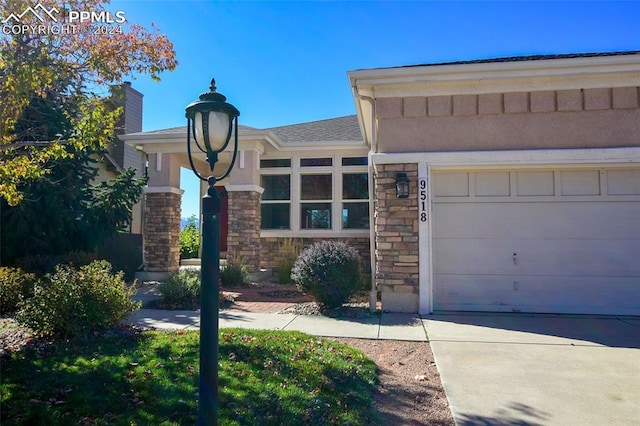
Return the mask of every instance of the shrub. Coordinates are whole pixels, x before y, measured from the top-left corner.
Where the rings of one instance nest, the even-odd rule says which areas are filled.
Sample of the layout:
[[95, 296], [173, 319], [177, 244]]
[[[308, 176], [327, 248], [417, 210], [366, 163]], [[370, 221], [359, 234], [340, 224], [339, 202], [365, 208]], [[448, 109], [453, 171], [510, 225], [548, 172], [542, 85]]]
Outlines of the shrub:
[[124, 273], [124, 277], [127, 282], [131, 281], [135, 278], [135, 274], [142, 264], [142, 236], [138, 234], [120, 233], [107, 239], [103, 245], [97, 249], [98, 255], [100, 259], [105, 259], [111, 263], [114, 271], [122, 270]]
[[158, 304], [161, 307], [168, 309], [192, 309], [199, 303], [201, 282], [200, 271], [195, 269], [184, 269], [177, 272], [172, 273], [163, 281], [159, 284], [158, 289], [161, 294], [162, 298]]
[[339, 307], [352, 296], [363, 288], [363, 284], [360, 267], [360, 258], [356, 249], [342, 242], [332, 241], [327, 240], [314, 244], [303, 251], [296, 261], [292, 273], [292, 278], [300, 291], [312, 295], [323, 308], [328, 309]]
[[36, 285], [34, 296], [21, 304], [17, 319], [38, 333], [68, 337], [75, 337], [85, 335], [90, 332], [104, 329], [120, 322], [129, 314], [141, 306], [131, 298], [135, 288], [127, 288], [121, 273], [113, 274], [109, 263], [105, 261], [95, 261], [90, 264], [77, 268], [67, 265], [57, 265], [54, 275], [46, 275], [42, 285]]
[[66, 253], [58, 258], [58, 264], [67, 264], [72, 266], [79, 267], [91, 264], [93, 261], [98, 260], [97, 254], [92, 252], [78, 250], [74, 250]]
[[33, 296], [37, 278], [34, 274], [25, 272], [21, 269], [17, 268], [0, 267], [0, 314], [5, 315], [10, 314], [16, 311], [19, 303]]
[[291, 278], [291, 272], [295, 263], [295, 262], [301, 251], [301, 245], [300, 241], [290, 238], [284, 238], [279, 243], [276, 266], [274, 271], [277, 279], [282, 284], [290, 284], [293, 282]]
[[16, 265], [25, 271], [33, 273], [39, 276], [43, 276], [49, 273], [54, 273], [57, 265], [64, 264], [69, 264], [77, 267], [87, 265], [98, 259], [96, 253], [78, 250], [74, 250], [60, 255], [47, 255], [39, 254], [22, 257], [16, 260]]
[[248, 281], [249, 277], [249, 270], [247, 265], [242, 258], [227, 262], [229, 263], [220, 271], [220, 277], [221, 285], [227, 288], [232, 287], [236, 287]]
[[181, 230], [179, 235], [180, 249], [180, 259], [198, 258], [199, 256], [200, 237], [198, 228], [196, 224], [197, 220], [196, 216], [192, 215], [188, 220], [187, 226]]
[[16, 260], [15, 264], [19, 268], [27, 272], [33, 273], [39, 276], [54, 272], [55, 266], [59, 263], [59, 257], [51, 255], [43, 255], [37, 254], [22, 257]]

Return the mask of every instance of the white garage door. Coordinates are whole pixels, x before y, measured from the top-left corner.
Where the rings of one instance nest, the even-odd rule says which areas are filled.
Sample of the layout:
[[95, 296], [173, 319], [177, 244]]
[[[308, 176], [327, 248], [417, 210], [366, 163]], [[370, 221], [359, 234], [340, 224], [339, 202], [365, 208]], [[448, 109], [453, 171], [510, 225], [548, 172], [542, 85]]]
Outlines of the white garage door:
[[577, 169], [560, 168], [553, 170], [442, 171], [433, 173], [433, 202], [434, 310], [623, 314], [640, 314], [640, 169], [619, 168]]

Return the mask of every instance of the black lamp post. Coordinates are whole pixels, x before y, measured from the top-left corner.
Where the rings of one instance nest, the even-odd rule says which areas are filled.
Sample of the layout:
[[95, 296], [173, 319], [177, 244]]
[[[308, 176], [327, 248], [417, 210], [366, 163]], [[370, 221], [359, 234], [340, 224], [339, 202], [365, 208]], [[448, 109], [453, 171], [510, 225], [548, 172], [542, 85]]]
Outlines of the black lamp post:
[[[202, 200], [202, 252], [201, 277], [200, 350], [199, 403], [199, 425], [217, 425], [218, 390], [218, 362], [219, 294], [220, 256], [220, 222], [221, 200], [215, 188], [215, 184], [229, 175], [234, 164], [238, 148], [238, 135], [237, 131], [239, 111], [232, 105], [226, 102], [226, 97], [216, 92], [215, 80], [212, 78], [209, 92], [200, 95], [199, 100], [186, 106], [187, 128], [187, 149], [189, 161], [192, 169], [198, 178], [208, 182], [209, 186], [207, 193]], [[206, 177], [198, 172], [193, 161], [191, 149], [191, 135], [199, 150], [205, 153], [210, 167], [211, 175]], [[214, 175], [214, 168], [218, 159], [218, 154], [228, 147], [233, 132], [235, 133], [232, 159], [226, 171], [219, 175]]]

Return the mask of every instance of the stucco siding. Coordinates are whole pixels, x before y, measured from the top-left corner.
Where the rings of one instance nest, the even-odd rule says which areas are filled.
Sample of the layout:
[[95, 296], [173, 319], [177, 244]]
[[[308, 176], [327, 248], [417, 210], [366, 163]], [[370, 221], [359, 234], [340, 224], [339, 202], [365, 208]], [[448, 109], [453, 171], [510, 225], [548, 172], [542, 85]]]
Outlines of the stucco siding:
[[377, 100], [378, 116], [378, 151], [384, 153], [421, 151], [426, 152], [480, 150], [493, 150], [567, 148], [599, 148], [639, 146], [640, 123], [639, 92], [637, 87], [487, 94], [400, 98], [383, 98]]

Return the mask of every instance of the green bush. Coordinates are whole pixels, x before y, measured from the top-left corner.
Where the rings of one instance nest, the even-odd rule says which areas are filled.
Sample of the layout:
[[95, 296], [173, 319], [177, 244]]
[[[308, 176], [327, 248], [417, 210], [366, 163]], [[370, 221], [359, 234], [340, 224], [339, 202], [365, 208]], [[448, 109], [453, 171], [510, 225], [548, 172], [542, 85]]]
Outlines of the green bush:
[[248, 281], [249, 277], [249, 270], [247, 264], [240, 258], [235, 260], [228, 262], [226, 266], [221, 269], [220, 276], [221, 285], [226, 288], [232, 287], [236, 287]]
[[61, 255], [58, 259], [58, 264], [67, 264], [71, 266], [79, 267], [91, 264], [93, 261], [98, 260], [97, 254], [92, 252], [78, 250], [74, 250]]
[[98, 259], [96, 253], [78, 250], [74, 250], [64, 254], [58, 255], [46, 255], [38, 254], [21, 257], [15, 261], [16, 266], [28, 272], [34, 273], [39, 276], [44, 276], [45, 274], [54, 273], [57, 265], [64, 264], [69, 264], [77, 267], [87, 265]]
[[68, 265], [58, 265], [53, 275], [47, 275], [41, 285], [36, 285], [34, 296], [20, 304], [17, 319], [38, 333], [66, 337], [77, 337], [115, 325], [125, 319], [127, 315], [139, 308], [140, 304], [131, 299], [134, 288], [127, 288], [121, 273], [113, 274], [109, 263], [105, 261], [95, 261], [79, 268]]
[[184, 269], [171, 274], [159, 284], [158, 289], [162, 297], [158, 304], [161, 307], [167, 309], [193, 309], [199, 303], [201, 283], [201, 278], [200, 271], [195, 269]]
[[357, 292], [363, 290], [363, 283], [360, 266], [360, 257], [356, 249], [342, 242], [325, 240], [314, 244], [303, 251], [296, 261], [292, 273], [292, 278], [299, 290], [305, 293], [312, 295], [323, 308], [328, 309], [339, 307]]
[[103, 245], [98, 248], [97, 252], [100, 259], [104, 259], [110, 262], [114, 271], [118, 271], [122, 270], [124, 273], [124, 277], [127, 282], [131, 281], [135, 278], [135, 274], [142, 264], [142, 236], [139, 234], [120, 233], [107, 239]]
[[196, 225], [197, 218], [193, 214], [188, 220], [187, 226], [181, 230], [179, 235], [180, 249], [180, 259], [198, 258], [199, 256], [200, 236], [198, 228]]
[[21, 269], [17, 268], [4, 267], [0, 267], [0, 314], [5, 315], [11, 314], [16, 311], [19, 303], [33, 296], [35, 287], [37, 280], [34, 274], [25, 272]]
[[35, 255], [28, 255], [15, 260], [15, 266], [27, 272], [33, 273], [39, 276], [54, 272], [56, 265], [60, 263], [58, 256], [48, 255], [41, 255], [37, 254]]

